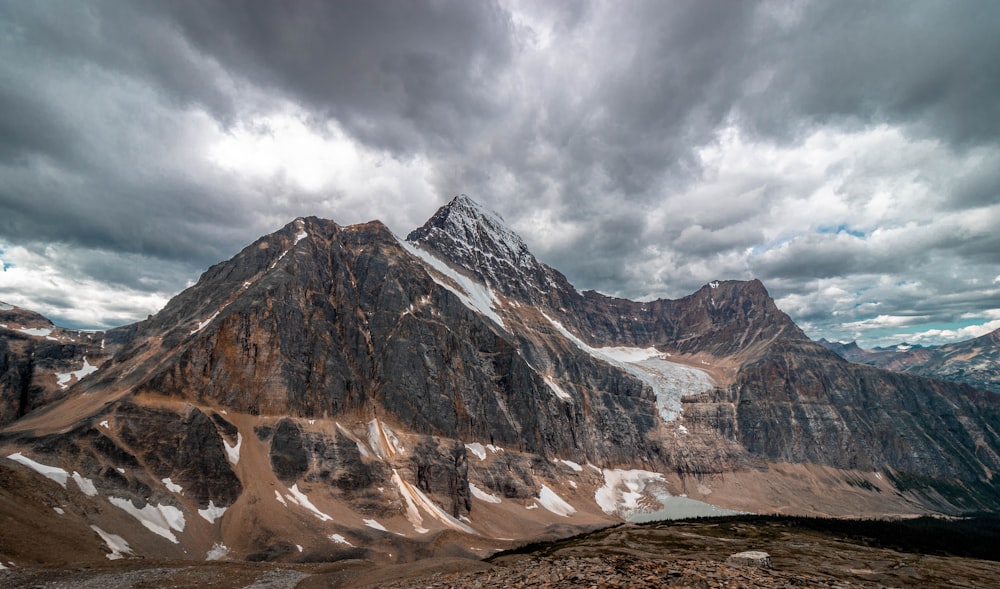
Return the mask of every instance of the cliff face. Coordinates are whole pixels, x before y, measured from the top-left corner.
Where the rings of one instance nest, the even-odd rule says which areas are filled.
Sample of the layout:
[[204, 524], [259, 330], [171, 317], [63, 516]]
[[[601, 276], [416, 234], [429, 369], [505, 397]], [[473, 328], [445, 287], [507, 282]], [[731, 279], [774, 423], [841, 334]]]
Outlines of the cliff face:
[[129, 328], [116, 329], [105, 332], [88, 332], [58, 328], [47, 319], [37, 313], [0, 302], [0, 426], [7, 424], [42, 406], [64, 398], [78, 381], [91, 374], [118, 350], [129, 335]]
[[[575, 291], [561, 274], [538, 262], [497, 216], [460, 196], [402, 242], [378, 221], [349, 227], [314, 218], [298, 219], [210, 270], [151, 319], [103, 337], [109, 360], [61, 394], [7, 414], [19, 417], [0, 431], [4, 468], [32, 468], [25, 458], [63, 471], [73, 517], [127, 538], [136, 551], [180, 558], [228, 551], [233, 557], [295, 559], [304, 546], [313, 559], [366, 555], [410, 559], [449, 546], [494, 546], [499, 538], [530, 538], [598, 525], [659, 505], [657, 497], [682, 493], [744, 510], [850, 514], [944, 512], [1000, 507], [993, 474], [1000, 468], [1000, 401], [965, 387], [850, 364], [811, 342], [776, 305], [760, 282], [716, 281], [685, 298], [641, 303]], [[7, 329], [2, 368], [4, 399], [20, 398], [25, 369], [17, 333]], [[97, 335], [67, 352], [67, 364], [96, 353]]]

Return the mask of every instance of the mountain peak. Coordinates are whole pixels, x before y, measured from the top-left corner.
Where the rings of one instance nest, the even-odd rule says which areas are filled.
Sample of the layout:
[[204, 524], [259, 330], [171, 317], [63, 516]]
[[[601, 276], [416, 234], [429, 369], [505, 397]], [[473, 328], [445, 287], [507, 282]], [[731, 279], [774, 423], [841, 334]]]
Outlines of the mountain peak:
[[540, 280], [547, 282], [549, 271], [534, 258], [522, 238], [509, 228], [499, 214], [481, 205], [462, 193], [439, 209], [425, 224], [408, 235], [406, 240], [436, 253], [452, 264], [476, 276], [489, 285], [508, 293], [511, 286], [518, 283], [534, 283]]
[[503, 218], [497, 213], [483, 206], [464, 194], [460, 194], [438, 210], [425, 224], [408, 235], [407, 241], [430, 245], [450, 257], [458, 253], [462, 263], [473, 262], [475, 266], [481, 264], [484, 257], [495, 257], [519, 266], [535, 262], [523, 240], [507, 226]]

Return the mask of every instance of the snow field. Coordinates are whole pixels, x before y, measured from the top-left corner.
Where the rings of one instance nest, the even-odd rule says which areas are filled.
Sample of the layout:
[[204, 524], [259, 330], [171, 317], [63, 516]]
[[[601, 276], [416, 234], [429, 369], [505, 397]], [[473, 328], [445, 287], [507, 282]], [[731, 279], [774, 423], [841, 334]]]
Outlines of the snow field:
[[619, 367], [649, 385], [655, 393], [658, 411], [663, 421], [673, 421], [680, 415], [682, 407], [680, 401], [683, 396], [697, 394], [711, 390], [715, 386], [708, 374], [701, 370], [665, 360], [660, 352], [654, 348], [609, 347], [595, 348], [588, 345], [571, 333], [558, 321], [542, 313], [545, 318], [564, 336], [589, 355]]

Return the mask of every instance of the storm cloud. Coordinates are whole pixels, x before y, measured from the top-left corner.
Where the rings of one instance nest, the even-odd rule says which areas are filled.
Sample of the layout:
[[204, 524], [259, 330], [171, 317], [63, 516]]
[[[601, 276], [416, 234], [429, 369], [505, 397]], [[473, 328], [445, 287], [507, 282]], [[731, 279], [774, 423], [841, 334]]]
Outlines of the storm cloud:
[[537, 2], [533, 1], [323, 2], [305, 1], [127, 2], [97, 0], [85, 3], [0, 1], [0, 299], [43, 312], [65, 326], [104, 327], [144, 318], [208, 267], [298, 215], [320, 215], [344, 224], [379, 218], [404, 235], [455, 194], [465, 193], [502, 214], [543, 261], [565, 272], [576, 287], [641, 299], [682, 296], [713, 279], [757, 277], [811, 336], [884, 344], [906, 339], [932, 344], [985, 331], [1000, 318], [1000, 124], [1000, 6], [977, 2]]

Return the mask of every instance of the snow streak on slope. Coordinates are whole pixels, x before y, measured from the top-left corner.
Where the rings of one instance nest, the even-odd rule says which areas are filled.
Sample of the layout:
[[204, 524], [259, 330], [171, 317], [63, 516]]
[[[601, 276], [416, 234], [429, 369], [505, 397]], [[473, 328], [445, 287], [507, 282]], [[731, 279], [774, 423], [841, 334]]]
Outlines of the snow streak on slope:
[[712, 389], [715, 385], [708, 374], [701, 370], [665, 360], [662, 354], [654, 348], [609, 347], [595, 348], [588, 345], [571, 333], [559, 322], [543, 313], [544, 317], [564, 336], [582, 350], [594, 357], [619, 367], [649, 385], [656, 395], [658, 410], [663, 421], [672, 421], [678, 417], [682, 408], [680, 400], [684, 396], [702, 393]]
[[482, 501], [495, 504], [498, 504], [502, 502], [501, 498], [495, 495], [481, 489], [469, 481], [469, 486], [472, 496]]
[[407, 517], [418, 533], [423, 534], [430, 531], [422, 527], [423, 519], [419, 512], [420, 509], [448, 527], [461, 532], [478, 535], [475, 530], [445, 512], [426, 496], [422, 491], [405, 480], [393, 469], [392, 480], [407, 504]]
[[108, 533], [104, 531], [96, 525], [90, 525], [91, 529], [95, 531], [102, 539], [111, 551], [106, 557], [110, 560], [115, 560], [134, 555], [127, 541], [120, 536]]
[[47, 478], [54, 481], [64, 488], [66, 488], [66, 483], [70, 473], [61, 468], [44, 465], [24, 456], [19, 452], [7, 456], [7, 458], [20, 463]]
[[310, 501], [306, 495], [299, 490], [296, 482], [289, 490], [290, 494], [284, 495], [287, 499], [312, 512], [316, 517], [322, 521], [332, 521], [333, 518], [327, 514], [321, 511]]
[[134, 506], [129, 499], [117, 497], [110, 497], [108, 501], [133, 516], [145, 527], [154, 533], [163, 537], [176, 544], [180, 543], [171, 530], [183, 532], [185, 525], [185, 519], [183, 513], [177, 508], [172, 506], [159, 504], [155, 506], [147, 503], [141, 509]]
[[[420, 259], [434, 270], [429, 273], [436, 283], [448, 290], [458, 297], [465, 306], [489, 318], [505, 330], [505, 325], [495, 310], [495, 306], [498, 302], [495, 293], [487, 287], [461, 274], [453, 269], [444, 262], [420, 247], [404, 240], [398, 239], [399, 243], [409, 252]], [[451, 281], [441, 279], [437, 274], [441, 274]]]
[[372, 420], [368, 423], [368, 442], [372, 449], [378, 457], [384, 460], [392, 457], [404, 450], [398, 438], [390, 428], [376, 418]]

